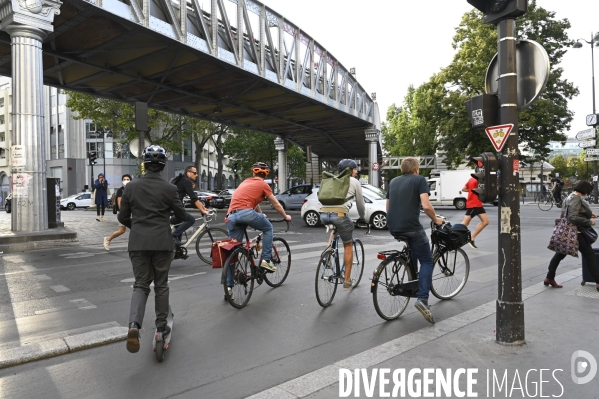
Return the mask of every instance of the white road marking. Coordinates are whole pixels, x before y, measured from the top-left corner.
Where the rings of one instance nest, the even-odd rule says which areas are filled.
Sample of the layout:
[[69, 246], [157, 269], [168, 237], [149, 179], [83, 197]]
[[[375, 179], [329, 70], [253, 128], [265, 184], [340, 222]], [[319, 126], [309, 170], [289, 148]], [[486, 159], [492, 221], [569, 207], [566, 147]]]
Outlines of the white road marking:
[[35, 275], [33, 276], [36, 280], [41, 281], [45, 280], [49, 280], [53, 279], [45, 274], [40, 274], [42, 275]]
[[56, 292], [63, 292], [70, 291], [70, 289], [62, 285], [56, 285], [49, 288], [53, 289]]
[[38, 270], [35, 267], [27, 265], [23, 265], [25, 266], [21, 266], [22, 271], [25, 272], [35, 272]]
[[92, 309], [96, 308], [96, 306], [86, 300], [81, 298], [82, 299], [78, 299], [70, 300], [70, 302], [75, 304], [80, 309]]

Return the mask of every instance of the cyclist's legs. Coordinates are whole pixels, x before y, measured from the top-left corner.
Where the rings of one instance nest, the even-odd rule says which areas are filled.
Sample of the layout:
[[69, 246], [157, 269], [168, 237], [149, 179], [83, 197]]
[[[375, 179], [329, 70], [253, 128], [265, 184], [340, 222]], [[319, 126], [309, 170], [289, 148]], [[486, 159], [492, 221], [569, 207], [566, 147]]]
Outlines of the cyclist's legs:
[[415, 232], [402, 233], [406, 236], [410, 238], [410, 250], [413, 258], [418, 260], [420, 264], [420, 267], [418, 275], [419, 283], [418, 300], [428, 300], [430, 289], [432, 282], [433, 258], [428, 238], [423, 229]]
[[[239, 214], [247, 211], [240, 211], [228, 216], [225, 224], [228, 231], [229, 238], [235, 238], [238, 242], [243, 242], [244, 238], [245, 227], [239, 219]], [[235, 264], [231, 264], [227, 273], [227, 287], [234, 287], [233, 273], [234, 267], [235, 269]]]
[[353, 237], [352, 233], [354, 229], [354, 222], [347, 216], [340, 216], [336, 213], [324, 212], [320, 214], [322, 223], [335, 225], [337, 233], [338, 233], [343, 243], [344, 247], [345, 282], [351, 281], [351, 271], [353, 260]]
[[186, 212], [186, 219], [173, 231], [172, 235], [180, 241], [181, 241], [182, 236], [183, 232], [184, 232], [188, 229], [195, 223], [195, 219], [193, 215], [192, 215], [188, 212]]
[[272, 224], [268, 220], [265, 214], [256, 212], [253, 210], [248, 210], [239, 212], [231, 216], [237, 216], [237, 223], [244, 223], [251, 227], [263, 232], [262, 241], [262, 256], [263, 260], [270, 261], [272, 253], [273, 239], [273, 229]]
[[554, 199], [555, 203], [559, 206], [561, 203], [561, 190], [556, 190], [558, 189], [554, 190]]

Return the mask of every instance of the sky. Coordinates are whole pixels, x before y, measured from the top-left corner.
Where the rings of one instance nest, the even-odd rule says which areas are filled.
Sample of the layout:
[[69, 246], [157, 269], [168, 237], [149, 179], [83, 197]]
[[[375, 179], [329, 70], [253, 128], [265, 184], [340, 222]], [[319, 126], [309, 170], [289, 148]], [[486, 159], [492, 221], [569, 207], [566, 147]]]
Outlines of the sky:
[[[401, 106], [409, 85], [419, 86], [442, 68], [451, 63], [455, 52], [451, 45], [453, 36], [463, 14], [471, 10], [472, 6], [465, 0], [371, 0], [367, 1], [357, 0], [342, 1], [338, 0], [261, 0], [265, 5], [279, 13], [316, 40], [346, 68], [355, 67], [357, 80], [368, 93], [375, 92], [382, 121], [384, 121], [388, 107], [394, 103]], [[585, 122], [586, 115], [592, 113], [592, 58], [590, 45], [584, 43], [584, 48], [568, 50], [560, 65], [564, 70], [563, 78], [571, 82], [581, 91], [568, 105], [574, 113], [571, 131], [565, 133], [574, 137], [577, 132], [588, 128]], [[572, 40], [582, 38], [591, 41], [591, 33], [599, 32], [599, 0], [538, 0], [537, 5], [556, 13], [556, 19], [568, 19], [572, 26], [567, 33]], [[595, 47], [595, 80], [599, 80], [599, 47]], [[599, 88], [595, 87], [597, 108], [599, 114]]]

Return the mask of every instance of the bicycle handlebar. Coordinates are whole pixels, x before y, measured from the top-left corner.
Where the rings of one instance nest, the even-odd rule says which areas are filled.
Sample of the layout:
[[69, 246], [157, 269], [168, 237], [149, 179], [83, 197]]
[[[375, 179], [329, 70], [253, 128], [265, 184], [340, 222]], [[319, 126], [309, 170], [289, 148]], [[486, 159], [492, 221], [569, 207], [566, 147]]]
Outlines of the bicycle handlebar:
[[270, 218], [266, 220], [269, 220], [272, 224], [272, 222], [276, 223], [281, 222], [286, 222], [287, 225], [286, 228], [285, 232], [288, 232], [289, 230], [289, 224], [294, 225], [292, 221], [287, 221], [287, 220], [283, 218], [279, 219], [270, 219]]

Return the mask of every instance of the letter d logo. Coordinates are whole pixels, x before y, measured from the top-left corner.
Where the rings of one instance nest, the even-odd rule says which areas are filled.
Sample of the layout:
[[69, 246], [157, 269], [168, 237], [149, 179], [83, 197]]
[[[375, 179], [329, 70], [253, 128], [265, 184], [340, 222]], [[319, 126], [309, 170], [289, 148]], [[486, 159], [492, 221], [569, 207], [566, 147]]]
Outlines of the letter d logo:
[[[588, 352], [581, 350], [579, 350], [574, 352], [571, 358], [571, 376], [574, 383], [579, 384], [585, 384], [591, 381], [595, 376], [597, 372], [597, 362], [593, 355]], [[578, 377], [577, 374], [582, 374], [586, 372], [588, 369], [588, 374], [583, 377]], [[580, 358], [584, 358], [584, 361], [580, 360], [576, 360]]]

